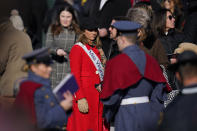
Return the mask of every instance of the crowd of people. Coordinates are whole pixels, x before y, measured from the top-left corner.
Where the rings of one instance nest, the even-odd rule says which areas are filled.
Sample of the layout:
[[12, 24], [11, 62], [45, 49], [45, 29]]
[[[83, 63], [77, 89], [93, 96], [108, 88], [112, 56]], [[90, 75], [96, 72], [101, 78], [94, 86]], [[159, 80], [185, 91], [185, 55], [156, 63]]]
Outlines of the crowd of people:
[[[12, 10], [10, 18], [0, 18], [0, 61], [0, 128], [7, 130], [12, 129], [8, 123], [13, 124], [13, 128], [19, 128], [16, 130], [30, 130], [34, 131], [39, 130], [96, 131], [176, 131], [197, 131], [197, 122], [196, 115], [197, 105], [194, 100], [197, 96], [196, 92], [197, 84], [197, 30], [196, 20], [197, 12], [197, 2], [193, 0], [81, 0], [56, 0], [52, 8], [48, 10], [43, 22], [42, 30], [34, 34], [42, 44], [41, 48], [34, 47], [37, 43], [27, 30], [20, 14], [16, 9]], [[78, 85], [78, 90], [73, 94], [68, 90], [64, 92], [61, 100], [57, 99], [53, 91], [62, 80], [70, 73], [74, 75]], [[20, 118], [18, 125], [12, 121]], [[9, 114], [13, 114], [12, 118]], [[26, 125], [22, 125], [23, 121]]]

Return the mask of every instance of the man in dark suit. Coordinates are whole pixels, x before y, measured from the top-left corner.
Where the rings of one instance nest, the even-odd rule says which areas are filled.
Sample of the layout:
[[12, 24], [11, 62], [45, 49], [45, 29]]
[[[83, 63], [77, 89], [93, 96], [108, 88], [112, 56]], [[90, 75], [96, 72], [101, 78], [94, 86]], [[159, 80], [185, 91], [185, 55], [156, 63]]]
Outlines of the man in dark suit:
[[186, 51], [181, 54], [177, 57], [178, 62], [177, 63], [170, 66], [170, 69], [176, 71], [176, 76], [177, 78], [183, 86], [180, 93], [175, 99], [172, 103], [170, 103], [168, 107], [167, 107], [161, 120], [162, 120], [162, 124], [160, 126], [159, 131], [196, 131], [197, 129], [197, 104], [195, 101], [197, 98], [197, 54], [191, 51]]
[[109, 35], [108, 30], [113, 17], [118, 16], [125, 16], [127, 12], [127, 11], [131, 6], [131, 1], [129, 0], [92, 0], [87, 0], [87, 1], [83, 7], [80, 15], [80, 19], [84, 19], [82, 18], [87, 17], [93, 16], [96, 18], [99, 25], [99, 35], [101, 39], [105, 55], [107, 55], [110, 47], [110, 44], [109, 44], [111, 41], [108, 36]]
[[186, 9], [186, 18], [184, 28], [184, 32], [186, 36], [185, 42], [197, 43], [197, 1], [195, 0], [182, 0], [186, 2], [184, 6], [187, 6], [185, 7]]
[[47, 8], [47, 0], [7, 0], [5, 1], [0, 1], [0, 17], [8, 17], [10, 16], [10, 12], [12, 9], [16, 9], [19, 11], [24, 23], [24, 25], [32, 41], [32, 44], [34, 49], [41, 48], [42, 46], [42, 27], [43, 19], [45, 15]]
[[24, 22], [24, 24], [27, 30], [28, 35], [29, 34], [32, 41], [32, 43], [33, 49], [37, 49], [42, 47], [42, 25], [44, 17], [46, 13], [47, 7], [47, 0], [17, 0], [18, 4], [15, 8], [18, 8], [22, 18]]
[[128, 20], [130, 19], [124, 16], [116, 16], [115, 18], [114, 16], [111, 22], [111, 24], [109, 28], [109, 33], [110, 43], [108, 43], [109, 45], [109, 49], [106, 55], [107, 59], [108, 60], [114, 57], [119, 54], [120, 54], [120, 50], [119, 52], [117, 42], [116, 40], [118, 35], [118, 33], [117, 29], [113, 27], [113, 24], [118, 21], [123, 20]]

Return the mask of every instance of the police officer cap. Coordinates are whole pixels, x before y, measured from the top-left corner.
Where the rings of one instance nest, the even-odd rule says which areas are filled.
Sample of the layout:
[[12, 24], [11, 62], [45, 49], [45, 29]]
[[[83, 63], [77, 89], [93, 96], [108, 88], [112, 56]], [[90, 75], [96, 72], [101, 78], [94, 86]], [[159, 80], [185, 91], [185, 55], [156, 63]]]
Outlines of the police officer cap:
[[136, 34], [137, 33], [137, 29], [141, 28], [141, 25], [135, 22], [129, 21], [118, 21], [113, 24], [112, 25], [113, 27], [117, 29], [117, 30], [123, 34], [127, 35], [125, 34], [131, 34], [135, 33]]
[[24, 59], [28, 65], [35, 64], [43, 63], [44, 64], [49, 65], [53, 62], [52, 61], [49, 51], [49, 48], [42, 48], [40, 49], [34, 50], [34, 51], [23, 56], [22, 59]]
[[197, 54], [195, 52], [191, 51], [184, 51], [184, 52], [178, 55], [177, 59], [177, 63], [169, 65], [169, 70], [174, 71], [176, 71], [180, 66], [184, 64], [189, 63], [193, 64], [197, 66]]

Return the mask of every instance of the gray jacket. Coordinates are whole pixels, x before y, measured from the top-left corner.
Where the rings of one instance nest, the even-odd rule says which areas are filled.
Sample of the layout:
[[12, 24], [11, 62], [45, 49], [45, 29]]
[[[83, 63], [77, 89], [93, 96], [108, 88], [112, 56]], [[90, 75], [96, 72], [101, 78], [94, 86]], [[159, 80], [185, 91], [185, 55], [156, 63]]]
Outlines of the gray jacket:
[[[52, 33], [51, 32], [51, 28], [49, 28], [46, 38], [46, 45], [47, 47], [51, 47], [53, 53], [56, 54], [56, 50], [60, 48], [63, 49], [68, 55], [73, 45], [76, 43], [77, 37], [76, 33], [74, 31], [70, 31], [66, 28], [63, 29], [65, 30], [58, 35], [54, 37]], [[65, 63], [58, 63], [54, 61], [54, 64], [52, 66], [51, 81], [52, 86], [51, 87], [53, 88], [59, 84], [62, 79], [66, 76], [66, 73], [70, 73], [70, 63], [68, 58], [67, 56], [68, 61]]]

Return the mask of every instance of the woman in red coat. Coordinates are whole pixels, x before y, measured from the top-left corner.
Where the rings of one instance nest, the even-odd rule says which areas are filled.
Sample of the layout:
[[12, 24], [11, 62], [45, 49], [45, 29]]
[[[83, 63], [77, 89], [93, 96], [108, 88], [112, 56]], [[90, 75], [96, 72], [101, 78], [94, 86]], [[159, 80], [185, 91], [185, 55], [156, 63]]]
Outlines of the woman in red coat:
[[101, 60], [101, 43], [97, 35], [98, 35], [97, 26], [96, 28], [95, 23], [92, 19], [86, 21], [86, 25], [85, 22], [82, 27], [84, 32], [82, 34], [79, 38], [79, 42], [75, 44], [72, 48], [69, 56], [70, 58], [70, 63], [71, 71], [75, 76], [79, 85], [79, 89], [76, 94], [74, 100], [75, 100], [73, 108], [73, 112], [71, 116], [68, 121], [67, 128], [68, 131], [102, 131], [102, 116], [103, 106], [99, 99], [100, 99], [100, 94], [101, 88], [100, 84], [103, 78], [103, 68]]

